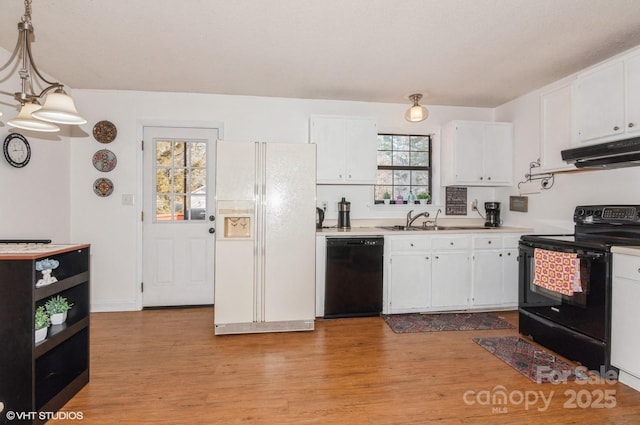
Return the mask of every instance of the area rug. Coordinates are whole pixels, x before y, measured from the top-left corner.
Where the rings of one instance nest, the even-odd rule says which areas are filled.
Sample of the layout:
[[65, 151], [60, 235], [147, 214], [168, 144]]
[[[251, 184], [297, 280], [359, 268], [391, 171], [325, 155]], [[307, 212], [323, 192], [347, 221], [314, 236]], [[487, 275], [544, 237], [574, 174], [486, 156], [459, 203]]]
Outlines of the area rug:
[[503, 337], [473, 338], [475, 342], [519, 372], [523, 375], [535, 382], [539, 383], [550, 382], [573, 381], [577, 379], [588, 379], [588, 375], [562, 360], [551, 354], [544, 351], [538, 347], [516, 336]]
[[383, 315], [385, 321], [395, 333], [407, 333], [426, 332], [449, 331], [486, 330], [497, 329], [510, 329], [515, 327], [495, 314], [487, 313], [457, 313], [429, 314], [409, 313], [411, 314]]

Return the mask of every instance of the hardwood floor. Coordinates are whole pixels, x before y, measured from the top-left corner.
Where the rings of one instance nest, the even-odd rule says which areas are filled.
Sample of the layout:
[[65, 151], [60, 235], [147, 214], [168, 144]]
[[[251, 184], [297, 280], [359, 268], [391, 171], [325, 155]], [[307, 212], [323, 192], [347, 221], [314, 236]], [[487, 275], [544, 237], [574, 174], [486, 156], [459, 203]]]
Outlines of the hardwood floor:
[[[405, 425], [435, 423], [448, 424], [637, 424], [640, 420], [640, 394], [622, 384], [591, 383], [537, 384], [524, 377], [472, 341], [477, 336], [517, 335], [517, 330], [472, 331], [396, 334], [379, 318], [317, 320], [315, 332], [213, 336], [212, 308], [198, 308], [116, 313], [97, 313], [91, 315], [91, 382], [61, 410], [82, 415], [82, 420], [56, 420], [49, 423], [90, 424], [329, 424]], [[484, 396], [495, 394], [497, 386], [503, 386], [510, 399], [506, 405], [494, 404]], [[515, 325], [517, 320], [515, 312], [500, 313]], [[547, 409], [540, 397], [535, 403], [534, 395], [552, 399]], [[616, 398], [602, 398], [606, 389]], [[616, 407], [599, 409], [607, 401]], [[526, 407], [520, 396], [528, 398], [530, 405]], [[578, 395], [572, 404], [571, 393]]]

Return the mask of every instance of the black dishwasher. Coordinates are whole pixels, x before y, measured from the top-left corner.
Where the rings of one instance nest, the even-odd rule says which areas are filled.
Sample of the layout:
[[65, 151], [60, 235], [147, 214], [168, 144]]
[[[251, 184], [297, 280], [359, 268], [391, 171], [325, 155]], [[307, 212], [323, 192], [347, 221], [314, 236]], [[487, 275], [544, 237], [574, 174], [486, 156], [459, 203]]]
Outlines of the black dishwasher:
[[324, 318], [335, 318], [375, 316], [381, 315], [382, 307], [384, 237], [364, 237], [360, 238], [328, 237], [326, 243], [327, 247], [326, 258]]

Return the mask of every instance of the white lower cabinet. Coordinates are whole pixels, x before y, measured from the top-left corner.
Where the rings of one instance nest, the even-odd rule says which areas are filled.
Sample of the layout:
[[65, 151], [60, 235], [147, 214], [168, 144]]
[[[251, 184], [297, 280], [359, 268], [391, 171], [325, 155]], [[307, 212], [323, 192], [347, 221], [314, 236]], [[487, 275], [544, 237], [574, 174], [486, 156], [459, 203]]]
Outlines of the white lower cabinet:
[[418, 312], [465, 310], [471, 309], [484, 310], [492, 308], [502, 309], [518, 307], [518, 246], [519, 234], [484, 235], [452, 234], [445, 236], [433, 236], [428, 234], [419, 236], [386, 236], [385, 241], [386, 270], [385, 274], [386, 296], [384, 313], [388, 314]]
[[503, 261], [502, 266], [503, 274], [502, 303], [502, 307], [510, 307], [517, 308], [518, 304], [518, 290], [519, 286], [518, 279], [518, 247], [514, 248], [508, 248], [504, 249], [502, 259]]
[[611, 337], [611, 364], [620, 368], [619, 381], [640, 391], [640, 341], [640, 334], [637, 330], [637, 324], [640, 318], [637, 305], [640, 298], [640, 257], [636, 256], [620, 254], [614, 254], [613, 259], [612, 310]]
[[520, 236], [509, 235], [507, 236], [477, 236], [473, 237], [472, 274], [472, 293], [471, 306], [479, 308], [504, 308], [518, 307], [518, 241]]
[[431, 260], [429, 252], [421, 254], [398, 254], [392, 255], [389, 262], [390, 270], [390, 279], [394, 284], [390, 286], [390, 309], [392, 313], [400, 313], [421, 312], [429, 309], [431, 305]]
[[503, 293], [502, 265], [503, 255], [502, 250], [483, 250], [481, 251], [475, 251], [473, 255], [473, 285], [472, 306], [479, 307], [484, 307], [500, 305], [502, 303]]
[[471, 238], [467, 235], [449, 235], [447, 236], [436, 236], [432, 238], [433, 255], [432, 276], [432, 310], [458, 310], [468, 308], [470, 299], [470, 254]]
[[430, 238], [396, 236], [398, 237], [386, 237], [385, 248], [389, 254], [387, 255], [388, 261], [385, 265], [387, 267], [386, 276], [388, 280], [388, 299], [386, 305], [387, 313], [405, 313], [427, 311], [431, 305], [431, 265]]
[[432, 272], [432, 310], [454, 310], [467, 309], [469, 306], [470, 288], [470, 276], [469, 253], [465, 251], [446, 251], [442, 252], [434, 252], [434, 256]]

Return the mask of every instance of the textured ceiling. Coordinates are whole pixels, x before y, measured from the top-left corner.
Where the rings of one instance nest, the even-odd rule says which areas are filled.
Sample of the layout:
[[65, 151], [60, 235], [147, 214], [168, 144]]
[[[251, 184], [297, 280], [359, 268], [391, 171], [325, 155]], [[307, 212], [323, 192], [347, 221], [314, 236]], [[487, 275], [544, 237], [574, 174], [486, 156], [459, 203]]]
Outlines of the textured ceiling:
[[[34, 56], [38, 67], [73, 88], [186, 92], [405, 103], [410, 93], [425, 93], [423, 104], [494, 107], [627, 49], [640, 44], [640, 0], [218, 0], [33, 0], [32, 20], [35, 30]], [[22, 0], [0, 0], [0, 47], [12, 51], [17, 35], [16, 26], [25, 8]]]

